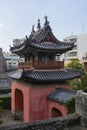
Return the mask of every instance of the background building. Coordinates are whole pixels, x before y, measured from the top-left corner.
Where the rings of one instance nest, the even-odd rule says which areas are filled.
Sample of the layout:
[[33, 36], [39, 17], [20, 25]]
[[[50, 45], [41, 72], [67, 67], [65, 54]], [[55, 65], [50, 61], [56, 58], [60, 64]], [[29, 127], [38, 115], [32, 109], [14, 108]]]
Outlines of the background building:
[[81, 34], [79, 35], [72, 35], [65, 38], [64, 37], [64, 41], [68, 42], [72, 42], [72, 41], [76, 40], [76, 47], [72, 48], [74, 49], [67, 52], [63, 55], [63, 59], [66, 61], [70, 61], [69, 60], [78, 58], [80, 61], [84, 59], [84, 57], [87, 57], [87, 34]]
[[6, 68], [6, 64], [5, 59], [2, 52], [2, 48], [0, 48], [0, 95], [2, 93], [6, 93], [10, 92], [11, 81], [12, 81], [7, 75], [5, 72]]
[[[18, 68], [18, 65], [19, 61], [22, 62], [24, 61], [24, 58], [19, 58], [21, 57], [15, 54], [10, 53], [12, 52], [3, 52], [4, 60], [5, 58], [7, 70], [9, 69]], [[23, 43], [25, 39], [14, 39], [13, 42], [13, 46], [17, 46]]]
[[6, 63], [2, 52], [2, 48], [0, 48], [0, 73], [4, 72], [6, 68]]
[[6, 62], [7, 69], [18, 68], [18, 64], [20, 60], [21, 63], [23, 60], [23, 58], [20, 58], [18, 55], [10, 53], [11, 52], [5, 52], [7, 53], [3, 52], [4, 58]]

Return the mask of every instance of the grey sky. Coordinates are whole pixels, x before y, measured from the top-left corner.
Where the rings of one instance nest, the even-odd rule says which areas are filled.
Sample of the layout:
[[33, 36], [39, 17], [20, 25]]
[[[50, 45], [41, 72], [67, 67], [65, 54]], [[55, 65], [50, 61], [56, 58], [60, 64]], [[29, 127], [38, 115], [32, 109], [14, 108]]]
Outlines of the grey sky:
[[41, 22], [41, 26], [43, 26], [44, 22], [44, 16], [47, 15], [48, 17], [48, 19], [52, 28], [53, 32], [58, 39], [61, 40], [72, 33], [74, 34], [78, 34], [83, 33], [83, 23], [84, 25], [84, 32], [87, 33], [87, 0], [0, 0], [0, 47], [2, 47], [4, 52], [9, 50], [9, 45], [13, 46], [12, 45], [13, 39], [19, 38], [23, 38], [26, 36], [24, 35], [29, 35], [31, 31], [32, 25], [35, 24], [35, 30], [37, 26], [37, 19], [40, 18]]

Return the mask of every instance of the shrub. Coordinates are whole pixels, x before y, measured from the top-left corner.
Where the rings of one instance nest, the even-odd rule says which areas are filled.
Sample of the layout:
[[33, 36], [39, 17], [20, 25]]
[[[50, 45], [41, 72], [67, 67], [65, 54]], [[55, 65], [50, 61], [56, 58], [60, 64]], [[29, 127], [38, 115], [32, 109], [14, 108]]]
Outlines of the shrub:
[[0, 99], [1, 101], [0, 106], [1, 110], [2, 108], [5, 109], [9, 109], [10, 111], [11, 107], [11, 97], [9, 96], [5, 97], [1, 97]]
[[2, 122], [4, 121], [0, 120], [0, 124], [4, 123]]
[[68, 109], [68, 113], [66, 114], [71, 114], [75, 112], [75, 98], [73, 98], [69, 100], [65, 103], [65, 105]]

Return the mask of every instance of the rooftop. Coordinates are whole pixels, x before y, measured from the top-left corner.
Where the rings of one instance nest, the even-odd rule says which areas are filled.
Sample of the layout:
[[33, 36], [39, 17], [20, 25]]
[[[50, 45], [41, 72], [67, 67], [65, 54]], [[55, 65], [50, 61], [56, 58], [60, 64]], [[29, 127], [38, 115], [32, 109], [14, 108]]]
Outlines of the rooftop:
[[48, 99], [49, 98], [58, 102], [65, 103], [69, 100], [73, 98], [74, 96], [75, 98], [76, 92], [76, 91], [68, 89], [60, 88], [62, 87], [57, 87], [55, 90], [55, 91], [48, 95]]
[[48, 52], [52, 52], [61, 54], [67, 51], [72, 49], [75, 45], [74, 46], [75, 41], [67, 43], [68, 42], [63, 42], [58, 40], [54, 35], [47, 19], [47, 18], [46, 16], [45, 21], [44, 27], [41, 28], [40, 24], [40, 20], [38, 20], [38, 24], [37, 29], [39, 30], [35, 31], [34, 29], [34, 25], [32, 28], [32, 31], [30, 35], [29, 36], [28, 38], [26, 35], [26, 38], [24, 42], [22, 43], [24, 44], [13, 46], [15, 47], [11, 47], [10, 49], [12, 53], [16, 53], [16, 54], [20, 55], [24, 54], [23, 55], [30, 52], [29, 51], [29, 50], [33, 51], [36, 50], [36, 52], [45, 52], [43, 51]]
[[37, 70], [33, 69], [27, 70], [20, 70], [22, 69], [15, 71], [8, 74], [9, 76], [10, 77], [14, 79], [21, 79], [25, 81], [28, 81], [33, 83], [40, 82], [45, 82], [43, 83], [48, 82], [46, 83], [56, 82], [68, 80], [73, 79], [80, 76], [82, 73], [82, 71], [80, 70]]

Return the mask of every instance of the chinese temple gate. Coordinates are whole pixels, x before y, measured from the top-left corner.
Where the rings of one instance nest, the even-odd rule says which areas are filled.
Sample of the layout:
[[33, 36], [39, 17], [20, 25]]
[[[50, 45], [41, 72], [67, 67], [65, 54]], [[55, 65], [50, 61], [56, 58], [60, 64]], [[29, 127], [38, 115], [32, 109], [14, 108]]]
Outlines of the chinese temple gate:
[[[75, 92], [69, 89], [69, 85], [63, 84], [66, 80], [70, 80], [80, 76], [83, 73], [79, 70], [68, 70], [64, 69], [64, 61], [60, 61], [60, 55], [74, 48], [75, 47], [74, 43], [70, 43], [59, 41], [54, 35], [47, 19], [47, 17], [45, 17], [45, 22], [43, 27], [41, 29], [40, 20], [38, 20], [37, 31], [34, 30], [34, 26], [32, 27], [32, 31], [29, 37], [26, 36], [25, 42], [21, 44], [16, 46], [16, 45], [10, 48], [10, 51], [20, 56], [20, 57], [24, 57], [25, 61], [19, 63], [18, 70], [9, 74], [10, 77], [14, 79], [13, 83], [12, 84], [12, 111], [14, 114], [18, 114], [22, 113], [23, 114], [23, 118], [25, 122], [40, 120], [46, 119], [54, 117], [63, 116], [67, 114], [67, 108], [59, 102], [65, 102], [71, 98], [75, 95]], [[61, 87], [56, 87], [59, 86]]]

